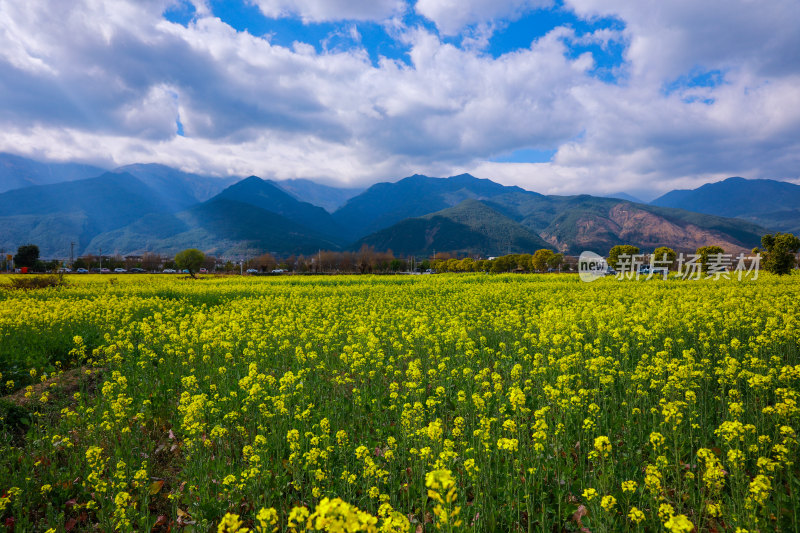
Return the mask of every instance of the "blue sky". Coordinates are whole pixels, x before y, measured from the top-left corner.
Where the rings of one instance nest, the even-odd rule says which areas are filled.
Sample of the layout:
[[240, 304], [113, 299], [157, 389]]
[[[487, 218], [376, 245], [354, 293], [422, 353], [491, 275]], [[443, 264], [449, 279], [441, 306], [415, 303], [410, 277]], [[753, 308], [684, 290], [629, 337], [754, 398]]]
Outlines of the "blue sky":
[[137, 162], [157, 162], [208, 175], [258, 175], [274, 179], [307, 178], [331, 184], [364, 185], [417, 173], [445, 176], [465, 172], [545, 193], [630, 193], [647, 198], [673, 188], [693, 187], [733, 175], [797, 180], [800, 157], [800, 33], [795, 30], [797, 0], [775, 0], [765, 4], [741, 1], [499, 0], [126, 0], [22, 3], [0, 0], [0, 145], [1, 150], [42, 159], [82, 161], [110, 167]]
[[[211, 0], [207, 5], [211, 13], [238, 31], [244, 31], [288, 48], [297, 41], [313, 45], [319, 53], [335, 49], [361, 48], [367, 51], [372, 62], [377, 65], [380, 56], [409, 63], [410, 43], [403, 43], [394, 38], [383, 23], [376, 21], [347, 20], [318, 22], [305, 21], [296, 17], [266, 17], [255, 3], [245, 0]], [[578, 36], [587, 35], [598, 29], [624, 30], [624, 22], [614, 16], [588, 20], [579, 18], [559, 1], [546, 7], [532, 10], [516, 18], [496, 21], [497, 25], [482, 52], [496, 58], [507, 53], [529, 48], [532, 42], [542, 37], [555, 28], [561, 26], [573, 28]], [[596, 44], [584, 44], [568, 43], [569, 55], [573, 57], [585, 52], [591, 52], [598, 64], [592, 74], [613, 83], [619, 75], [612, 70], [623, 65], [624, 42], [615, 42], [604, 48]], [[420, 26], [437, 35], [445, 42], [461, 47], [475, 25], [468, 26], [464, 34], [454, 36], [441, 34], [434, 23], [412, 10], [402, 13], [401, 22], [408, 27]], [[183, 0], [169, 5], [163, 14], [164, 19], [187, 26], [196, 18], [197, 12], [193, 2]]]
[[[315, 22], [304, 21], [296, 17], [266, 17], [253, 2], [242, 0], [212, 0], [206, 5], [212, 14], [238, 31], [266, 39], [271, 43], [290, 48], [296, 41], [312, 45], [319, 54], [329, 51], [360, 49], [366, 51], [373, 65], [378, 66], [381, 57], [396, 60], [411, 66], [409, 53], [413, 45], [394, 38], [391, 31], [382, 22], [350, 20]], [[481, 53], [493, 58], [527, 48], [558, 26], [572, 28], [579, 39], [598, 30], [624, 31], [624, 22], [614, 17], [600, 17], [589, 20], [580, 18], [558, 1], [551, 5], [530, 11], [518, 17], [498, 21]], [[602, 45], [597, 43], [580, 43], [565, 39], [565, 55], [573, 59], [585, 53], [591, 54], [596, 64], [587, 74], [608, 83], [618, 83], [624, 76], [623, 39]], [[437, 35], [443, 42], [459, 47], [469, 47], [468, 39], [475, 30], [475, 24], [469, 26], [459, 35], [441, 34], [434, 23], [412, 10], [402, 13], [401, 22], [408, 27], [420, 26]], [[521, 148], [490, 157], [493, 162], [549, 162], [556, 153], [556, 149]], [[199, 15], [192, 1], [184, 0], [170, 5], [163, 13], [164, 19], [187, 26]], [[704, 80], [692, 78], [682, 83], [687, 86]], [[183, 135], [182, 124], [178, 123], [179, 135]]]

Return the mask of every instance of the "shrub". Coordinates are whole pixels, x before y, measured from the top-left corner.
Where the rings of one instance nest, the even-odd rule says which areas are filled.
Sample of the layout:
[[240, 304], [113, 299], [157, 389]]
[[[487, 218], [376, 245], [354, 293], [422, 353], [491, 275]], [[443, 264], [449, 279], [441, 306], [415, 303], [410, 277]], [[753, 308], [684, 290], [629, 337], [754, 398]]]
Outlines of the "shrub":
[[47, 275], [49, 276], [13, 277], [10, 280], [10, 287], [14, 289], [23, 290], [28, 290], [41, 289], [51, 287], [57, 287], [66, 286], [66, 282], [64, 279], [63, 275]]

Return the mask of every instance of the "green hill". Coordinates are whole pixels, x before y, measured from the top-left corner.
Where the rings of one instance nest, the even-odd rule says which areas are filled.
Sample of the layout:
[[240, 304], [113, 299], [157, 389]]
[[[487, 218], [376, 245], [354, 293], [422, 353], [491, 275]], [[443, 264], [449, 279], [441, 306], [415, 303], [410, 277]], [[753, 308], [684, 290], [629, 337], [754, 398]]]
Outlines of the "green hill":
[[339, 245], [311, 229], [300, 225], [282, 216], [251, 205], [223, 198], [215, 198], [174, 215], [147, 216], [126, 227], [100, 235], [92, 241], [91, 246], [125, 253], [155, 251], [171, 254], [186, 248], [198, 248], [207, 253], [221, 256], [256, 255], [269, 251], [284, 254], [313, 253], [321, 249], [338, 249]]
[[532, 253], [539, 248], [554, 248], [534, 233], [479, 201], [472, 199], [467, 199], [455, 206], [422, 217], [407, 219], [357, 241], [352, 247], [356, 249], [365, 244], [384, 250], [391, 249], [395, 254], [429, 254], [436, 250], [473, 255], [501, 255], [505, 253]]
[[506, 192], [509, 188], [489, 180], [476, 178], [467, 174], [442, 179], [418, 175], [405, 178], [395, 183], [378, 183], [350, 200], [334, 213], [334, 217], [346, 231], [349, 237], [358, 238], [390, 226], [407, 218], [419, 217], [454, 206], [467, 199], [488, 199]]
[[20, 244], [35, 243], [40, 247], [42, 257], [69, 257], [70, 242], [76, 242], [75, 253], [89, 252], [97, 253], [97, 249], [87, 249], [88, 244], [96, 235], [122, 227], [150, 213], [162, 213], [168, 211], [168, 207], [156, 197], [150, 189], [130, 174], [107, 173], [98, 177], [75, 181], [17, 189], [0, 194], [0, 222], [4, 230], [0, 233], [0, 245], [6, 249], [16, 249]]
[[334, 241], [341, 244], [342, 235], [343, 231], [331, 215], [322, 208], [309, 203], [300, 201], [272, 183], [255, 176], [251, 176], [232, 185], [219, 193], [215, 198], [235, 201], [251, 205], [282, 216], [307, 228], [311, 228], [320, 235], [326, 235]]

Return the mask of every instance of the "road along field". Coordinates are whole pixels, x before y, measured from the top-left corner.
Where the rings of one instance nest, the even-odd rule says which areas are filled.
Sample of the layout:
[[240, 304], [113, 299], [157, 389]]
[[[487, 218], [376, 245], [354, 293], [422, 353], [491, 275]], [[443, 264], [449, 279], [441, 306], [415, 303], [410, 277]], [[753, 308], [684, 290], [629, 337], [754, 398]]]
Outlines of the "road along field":
[[0, 522], [17, 531], [167, 531], [183, 527], [195, 531], [581, 531], [798, 531], [800, 527], [800, 473], [797, 434], [800, 429], [800, 276], [773, 277], [762, 273], [757, 281], [603, 280], [582, 284], [575, 275], [457, 275], [373, 277], [183, 279], [154, 276], [70, 278], [68, 287], [23, 291], [0, 288], [0, 369], [5, 397], [0, 403]]

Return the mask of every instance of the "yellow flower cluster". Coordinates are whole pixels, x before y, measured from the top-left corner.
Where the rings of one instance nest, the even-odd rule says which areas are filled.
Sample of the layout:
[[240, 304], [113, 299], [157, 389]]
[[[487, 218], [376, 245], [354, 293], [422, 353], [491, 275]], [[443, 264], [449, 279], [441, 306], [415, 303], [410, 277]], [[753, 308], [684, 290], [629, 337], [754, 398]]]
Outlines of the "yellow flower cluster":
[[[191, 528], [206, 531], [405, 531], [421, 529], [492, 531], [557, 530], [578, 525], [592, 531], [796, 530], [800, 507], [796, 497], [800, 423], [800, 276], [763, 276], [751, 283], [699, 281], [690, 285], [660, 279], [633, 285], [604, 280], [585, 285], [574, 276], [468, 275], [459, 276], [212, 278], [196, 281], [160, 276], [126, 277], [111, 285], [103, 276], [85, 276], [59, 291], [22, 293], [0, 290], [0, 380], [22, 407], [1, 410], [0, 454], [0, 518], [21, 530], [63, 529], [65, 519], [83, 520], [75, 527], [100, 531]], [[65, 506], [61, 523], [50, 502]]]

